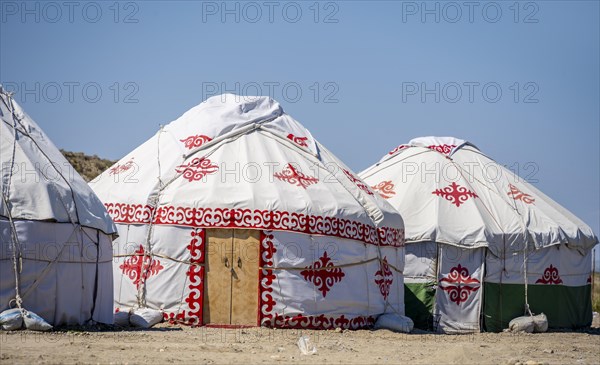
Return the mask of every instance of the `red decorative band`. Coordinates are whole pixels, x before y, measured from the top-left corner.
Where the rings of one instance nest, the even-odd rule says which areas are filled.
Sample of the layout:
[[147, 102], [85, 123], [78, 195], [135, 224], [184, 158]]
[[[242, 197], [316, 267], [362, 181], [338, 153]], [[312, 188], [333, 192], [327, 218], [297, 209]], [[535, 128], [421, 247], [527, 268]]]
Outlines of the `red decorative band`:
[[149, 224], [153, 216], [152, 223], [158, 225], [170, 225], [203, 228], [243, 228], [299, 232], [300, 233], [323, 235], [356, 240], [376, 245], [401, 247], [404, 243], [404, 230], [387, 227], [376, 228], [367, 224], [340, 218], [309, 215], [279, 211], [220, 208], [200, 208], [165, 206], [158, 207], [155, 215], [152, 206], [137, 204], [114, 203], [105, 203], [106, 208], [115, 223], [130, 224]]
[[273, 318], [263, 320], [260, 325], [273, 328], [296, 329], [328, 330], [337, 328], [354, 330], [358, 329], [369, 328], [373, 326], [375, 322], [375, 316], [359, 316], [352, 318], [347, 318], [346, 316], [342, 315], [336, 317], [324, 315], [307, 316], [300, 314], [289, 316], [275, 314]]

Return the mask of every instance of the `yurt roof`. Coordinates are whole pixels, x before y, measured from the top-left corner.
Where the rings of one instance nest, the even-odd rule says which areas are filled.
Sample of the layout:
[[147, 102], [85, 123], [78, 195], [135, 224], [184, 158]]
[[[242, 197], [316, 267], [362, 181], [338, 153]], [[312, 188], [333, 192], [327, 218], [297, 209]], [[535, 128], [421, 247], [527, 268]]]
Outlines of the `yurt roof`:
[[117, 223], [134, 224], [146, 223], [201, 227], [248, 228], [284, 230], [342, 237], [373, 243], [396, 245], [402, 243], [403, 223], [398, 212], [360, 180], [353, 172], [315, 139], [308, 130], [286, 113], [276, 101], [267, 97], [246, 97], [230, 94], [213, 97], [192, 108], [176, 120], [161, 128], [158, 133], [123, 158], [114, 166], [90, 183]]
[[1, 174], [0, 187], [2, 194], [0, 201], [0, 214], [4, 219], [47, 221], [78, 224], [88, 227], [98, 229], [108, 234], [116, 233], [116, 228], [108, 215], [104, 206], [84, 180], [73, 168], [38, 125], [27, 115], [9, 93], [0, 87], [0, 158]]
[[587, 249], [592, 247], [599, 241], [589, 226], [529, 183], [480, 151], [475, 145], [463, 140], [451, 137], [424, 137], [415, 139], [394, 149], [373, 166], [360, 173], [361, 177], [384, 196], [401, 214], [405, 220], [406, 242], [434, 241], [465, 247], [488, 247], [498, 251], [521, 251], [527, 243], [529, 249], [561, 244], [576, 248]]

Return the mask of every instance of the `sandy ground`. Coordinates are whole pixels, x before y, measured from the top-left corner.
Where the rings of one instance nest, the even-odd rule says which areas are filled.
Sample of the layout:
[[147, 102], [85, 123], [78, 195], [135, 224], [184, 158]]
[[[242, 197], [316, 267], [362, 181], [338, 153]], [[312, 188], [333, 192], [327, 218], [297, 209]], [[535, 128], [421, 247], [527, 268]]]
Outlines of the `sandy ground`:
[[[107, 364], [163, 363], [168, 364], [280, 364], [284, 363], [365, 364], [539, 364], [600, 364], [600, 318], [596, 318], [594, 328], [580, 332], [559, 332], [540, 334], [482, 333], [467, 335], [399, 334], [385, 330], [373, 331], [318, 331], [276, 330], [261, 328], [239, 329], [191, 328], [162, 324], [150, 330], [129, 330], [125, 331], [65, 329], [47, 333], [38, 333], [26, 331], [12, 332], [0, 332], [0, 364], [45, 364], [60, 363]], [[318, 353], [314, 355], [301, 355], [297, 343], [301, 335], [308, 335], [316, 345]]]

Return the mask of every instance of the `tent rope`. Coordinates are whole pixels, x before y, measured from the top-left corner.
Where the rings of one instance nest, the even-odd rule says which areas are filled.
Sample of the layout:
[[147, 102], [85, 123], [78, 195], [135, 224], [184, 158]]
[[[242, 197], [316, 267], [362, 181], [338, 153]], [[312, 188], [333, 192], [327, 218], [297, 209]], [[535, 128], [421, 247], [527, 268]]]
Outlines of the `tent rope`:
[[[11, 94], [7, 94], [8, 104], [4, 99], [0, 97], [13, 117], [13, 142], [11, 158], [11, 169], [8, 174], [8, 180], [7, 184], [3, 184], [2, 195], [3, 204], [4, 204], [11, 229], [12, 257], [13, 270], [15, 279], [15, 298], [9, 301], [9, 306], [10, 308], [13, 301], [23, 316], [25, 315], [25, 311], [22, 305], [23, 300], [20, 294], [20, 273], [22, 269], [21, 250], [21, 245], [17, 233], [16, 227], [12, 215], [12, 209], [9, 198], [11, 181], [12, 181], [12, 172], [14, 167], [16, 151], [16, 144], [17, 134], [14, 108], [11, 101]], [[0, 89], [0, 93], [5, 90]]]
[[528, 260], [527, 249], [528, 243], [526, 239], [525, 246], [525, 250], [523, 254], [523, 265], [524, 269], [523, 273], [524, 275], [524, 279], [525, 309], [525, 314], [529, 314], [529, 316], [533, 316], [533, 315], [530, 309], [528, 298], [528, 279], [527, 266]]
[[22, 268], [21, 259], [20, 260], [21, 252], [21, 246], [20, 242], [16, 233], [16, 227], [14, 223], [12, 215], [8, 206], [8, 201], [3, 190], [2, 193], [2, 198], [4, 203], [7, 208], [7, 212], [9, 223], [11, 227], [11, 241], [12, 259], [13, 269], [15, 280], [15, 298], [9, 301], [9, 308], [11, 303], [14, 301], [23, 316], [25, 314], [22, 305], [23, 300], [20, 294], [20, 268]]
[[[379, 257], [371, 259], [353, 263], [344, 264], [328, 266], [323, 267], [319, 268], [312, 268], [308, 269], [304, 267], [271, 267], [267, 266], [263, 267], [259, 267], [260, 270], [271, 270], [294, 271], [304, 270], [315, 271], [325, 271], [338, 268], [344, 268], [358, 266], [370, 263], [379, 260]], [[403, 272], [392, 265], [388, 263], [388, 266], [392, 268], [397, 272], [401, 273]]]
[[[532, 316], [530, 309], [528, 298], [527, 261], [529, 237], [526, 225], [524, 224], [521, 213], [515, 208], [516, 213], [521, 219], [518, 220], [525, 236], [525, 246], [523, 252], [523, 258], [525, 298], [525, 312]], [[459, 171], [465, 182], [472, 190], [475, 190], [463, 173], [464, 172], [484, 187], [488, 189], [488, 191], [499, 196], [497, 192], [489, 187], [475, 176], [467, 171], [466, 171], [450, 157], [446, 157], [457, 169]], [[496, 224], [498, 228], [503, 234], [503, 245], [506, 245], [505, 239], [506, 235], [502, 227], [487, 205], [482, 202], [482, 205]], [[502, 256], [506, 256], [506, 252], [504, 252]], [[500, 200], [505, 202], [504, 198]], [[512, 207], [510, 203], [507, 204]]]

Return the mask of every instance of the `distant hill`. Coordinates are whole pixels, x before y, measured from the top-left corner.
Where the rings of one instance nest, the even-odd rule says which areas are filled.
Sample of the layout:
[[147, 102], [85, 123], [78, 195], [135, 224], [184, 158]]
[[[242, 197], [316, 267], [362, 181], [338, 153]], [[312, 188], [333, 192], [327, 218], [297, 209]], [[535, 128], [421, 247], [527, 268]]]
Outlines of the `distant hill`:
[[70, 152], [61, 149], [61, 152], [80, 175], [88, 182], [95, 178], [111, 166], [117, 162], [101, 158], [96, 155], [90, 156], [80, 152]]

